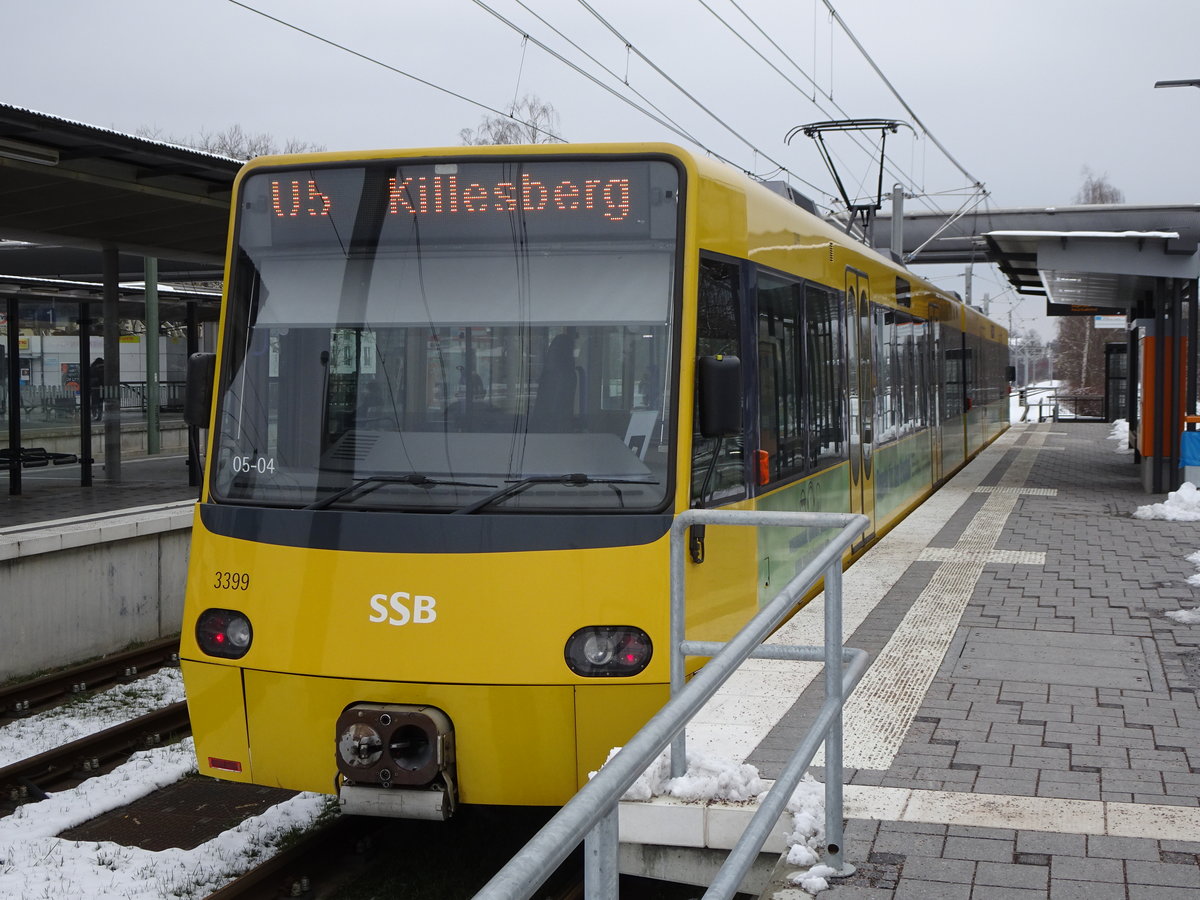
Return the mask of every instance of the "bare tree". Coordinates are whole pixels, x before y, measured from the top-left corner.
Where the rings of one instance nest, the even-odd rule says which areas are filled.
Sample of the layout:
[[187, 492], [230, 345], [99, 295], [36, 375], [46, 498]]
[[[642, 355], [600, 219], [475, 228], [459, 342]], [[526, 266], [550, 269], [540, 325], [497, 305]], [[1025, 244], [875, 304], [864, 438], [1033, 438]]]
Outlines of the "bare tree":
[[291, 138], [280, 147], [271, 135], [264, 132], [249, 134], [237, 123], [219, 132], [212, 132], [202, 129], [199, 134], [180, 137], [161, 134], [161, 129], [140, 128], [137, 133], [141, 136], [228, 157], [233, 159], [246, 160], [259, 156], [283, 153], [317, 152], [327, 149], [323, 146]]
[[1123, 193], [1109, 182], [1106, 173], [1097, 176], [1088, 166], [1083, 166], [1081, 172], [1084, 177], [1083, 184], [1074, 199], [1074, 203], [1087, 205], [1094, 204], [1117, 204], [1125, 202]]
[[475, 129], [465, 128], [460, 130], [459, 137], [464, 145], [550, 143], [563, 141], [557, 134], [559, 127], [559, 117], [553, 106], [534, 95], [526, 95], [514, 104], [507, 117], [495, 116], [485, 116]]
[[[1055, 369], [1075, 394], [1102, 394], [1104, 387], [1104, 348], [1112, 334], [1102, 329], [1096, 330], [1092, 316], [1071, 316], [1059, 318], [1056, 344]], [[1096, 175], [1089, 167], [1083, 166], [1082, 173], [1084, 180], [1073, 201], [1078, 204], [1115, 204], [1124, 202], [1124, 193], [1110, 183], [1106, 174]]]

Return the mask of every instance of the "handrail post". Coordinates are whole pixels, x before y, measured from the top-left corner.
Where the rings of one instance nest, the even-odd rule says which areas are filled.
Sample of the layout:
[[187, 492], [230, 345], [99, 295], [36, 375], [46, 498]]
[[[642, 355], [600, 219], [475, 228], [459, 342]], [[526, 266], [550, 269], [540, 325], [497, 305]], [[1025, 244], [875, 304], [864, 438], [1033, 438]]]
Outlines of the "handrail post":
[[584, 841], [584, 880], [585, 900], [616, 900], [619, 896], [619, 867], [618, 863], [619, 837], [617, 804], [613, 803], [588, 833]]
[[[843, 651], [841, 635], [841, 562], [854, 537], [863, 531], [868, 519], [858, 514], [828, 514], [790, 512], [687, 510], [675, 518], [670, 537], [671, 607], [669, 660], [673, 697], [603, 767], [476, 895], [477, 900], [511, 900], [530, 897], [574, 848], [584, 843], [588, 900], [616, 900], [619, 865], [619, 799], [660, 752], [671, 747], [673, 775], [686, 773], [686, 748], [682, 739], [687, 725], [743, 661], [759, 652], [759, 647], [822, 575], [826, 576], [834, 626], [826, 635], [831, 647], [776, 647], [788, 653], [764, 652], [766, 659], [825, 659], [827, 668], [838, 674], [831, 695], [840, 702], [860, 680], [870, 658], [864, 651]], [[717, 522], [730, 525], [787, 525], [839, 529], [770, 602], [760, 609], [729, 641], [719, 643], [684, 641], [685, 530], [697, 522]], [[814, 722], [753, 817], [724, 866], [714, 878], [706, 897], [732, 898], [834, 722], [839, 709], [827, 699]], [[838, 843], [842, 839], [840, 779], [827, 803], [827, 831]], [[685, 649], [710, 659], [685, 686]], [[836, 743], [833, 773], [840, 775], [840, 731]]]
[[825, 604], [824, 612], [825, 648], [825, 701], [836, 700], [837, 712], [825, 735], [825, 811], [826, 853], [824, 863], [834, 869], [837, 877], [850, 876], [855, 868], [843, 860], [843, 712], [844, 708], [842, 651], [843, 645], [842, 585], [843, 575], [840, 559], [827, 567], [824, 578]]
[[[681, 536], [686, 535], [690, 524], [685, 526], [679, 519], [689, 518], [694, 514], [686, 510], [680, 516], [672, 530], [670, 546], [670, 582], [669, 637], [670, 655], [669, 659], [670, 697], [675, 698], [684, 687], [686, 671], [686, 658], [680, 646], [685, 638], [685, 585], [686, 573], [683, 549], [685, 541]], [[672, 777], [680, 777], [686, 773], [686, 724], [671, 741], [670, 773]]]

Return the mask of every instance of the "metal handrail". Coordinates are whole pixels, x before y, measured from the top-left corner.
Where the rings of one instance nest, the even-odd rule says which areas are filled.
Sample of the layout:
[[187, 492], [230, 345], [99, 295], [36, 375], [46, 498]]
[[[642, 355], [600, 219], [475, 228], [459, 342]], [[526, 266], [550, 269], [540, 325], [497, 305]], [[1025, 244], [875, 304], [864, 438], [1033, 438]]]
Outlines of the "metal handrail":
[[[725, 900], [733, 896], [823, 740], [826, 744], [826, 862], [842, 872], [841, 713], [844, 699], [865, 671], [869, 659], [865, 651], [842, 647], [842, 555], [869, 523], [863, 515], [726, 510], [688, 510], [677, 517], [671, 528], [671, 608], [670, 637], [672, 697], [528, 843], [476, 895], [477, 900], [513, 900], [530, 897], [581, 842], [585, 845], [585, 887], [587, 900], [610, 900], [617, 896], [618, 800], [667, 745], [672, 744], [672, 775], [687, 756], [683, 744], [685, 726], [748, 657], [825, 660], [826, 699], [819, 714], [705, 894], [706, 900]], [[684, 585], [686, 533], [695, 524], [791, 526], [840, 530], [813, 559], [726, 644], [684, 641]], [[825, 647], [759, 647], [821, 576], [825, 577]], [[715, 654], [685, 686], [684, 655], [703, 655]]]

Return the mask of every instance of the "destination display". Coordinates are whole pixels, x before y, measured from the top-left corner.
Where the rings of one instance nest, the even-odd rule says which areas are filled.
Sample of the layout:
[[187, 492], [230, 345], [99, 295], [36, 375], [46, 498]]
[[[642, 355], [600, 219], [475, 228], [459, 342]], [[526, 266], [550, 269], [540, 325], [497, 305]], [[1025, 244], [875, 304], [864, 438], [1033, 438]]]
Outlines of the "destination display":
[[584, 161], [524, 163], [471, 162], [412, 165], [391, 163], [361, 166], [264, 172], [249, 177], [243, 187], [241, 226], [243, 246], [304, 246], [332, 241], [345, 245], [366, 241], [382, 245], [420, 241], [459, 241], [512, 239], [631, 238], [651, 236], [652, 231], [672, 234], [677, 210], [678, 176], [673, 165], [659, 161]]

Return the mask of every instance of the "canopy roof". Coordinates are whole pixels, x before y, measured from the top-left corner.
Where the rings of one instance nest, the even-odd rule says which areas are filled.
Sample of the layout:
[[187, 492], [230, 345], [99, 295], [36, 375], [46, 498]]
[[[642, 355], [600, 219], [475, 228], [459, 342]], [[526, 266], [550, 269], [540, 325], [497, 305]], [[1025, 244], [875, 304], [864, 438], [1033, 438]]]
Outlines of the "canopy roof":
[[91, 249], [114, 248], [137, 255], [219, 266], [225, 254], [232, 182], [242, 162], [191, 149], [115, 132], [12, 106], [0, 105], [0, 237], [45, 245]]

